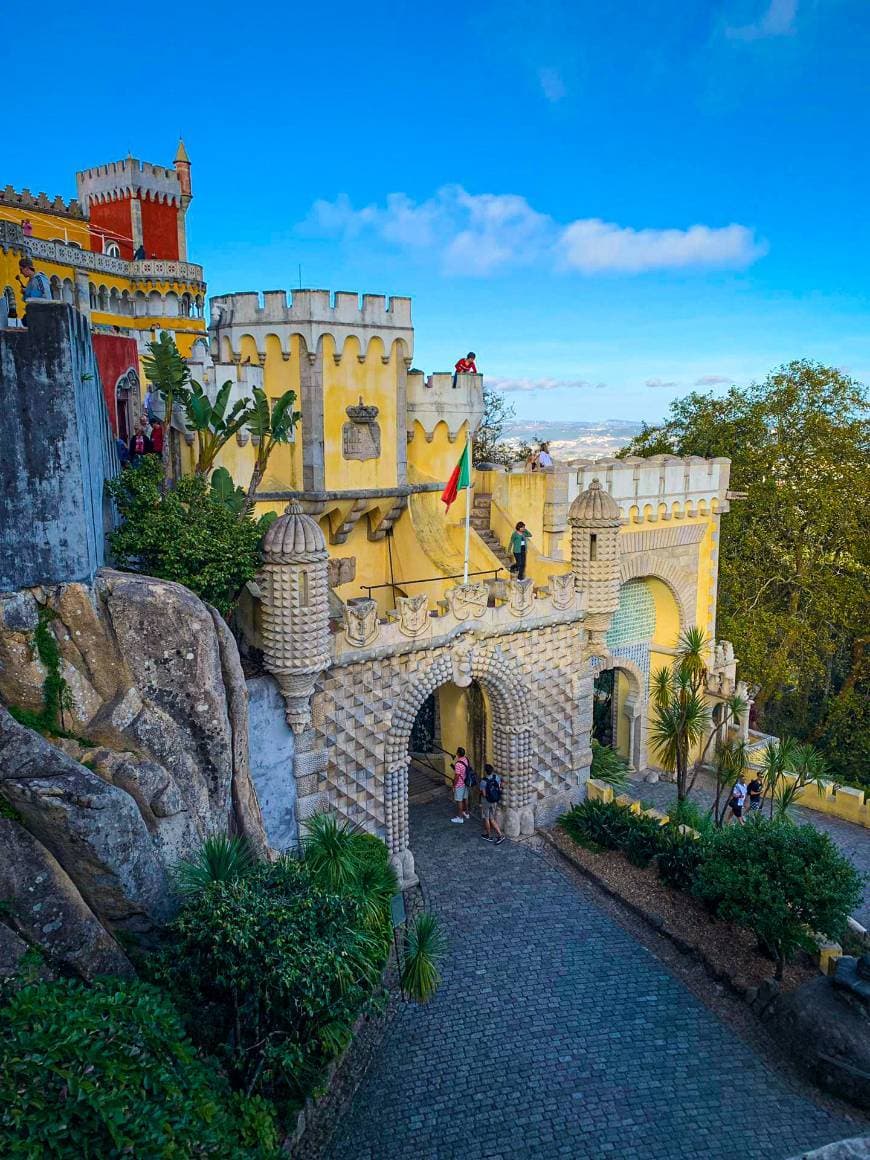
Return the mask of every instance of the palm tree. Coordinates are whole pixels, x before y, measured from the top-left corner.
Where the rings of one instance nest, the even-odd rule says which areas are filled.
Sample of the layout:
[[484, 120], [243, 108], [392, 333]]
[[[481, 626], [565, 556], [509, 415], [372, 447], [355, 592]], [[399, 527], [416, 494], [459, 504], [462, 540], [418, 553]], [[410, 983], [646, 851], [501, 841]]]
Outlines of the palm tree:
[[173, 336], [167, 332], [162, 332], [159, 337], [148, 344], [149, 355], [143, 358], [143, 369], [148, 380], [160, 395], [164, 403], [163, 427], [165, 434], [163, 447], [164, 479], [169, 480], [171, 468], [171, 427], [175, 402], [184, 402], [190, 397], [190, 369], [178, 350]]
[[712, 812], [716, 826], [721, 827], [727, 805], [728, 797], [720, 809], [720, 802], [723, 789], [727, 786], [733, 786], [746, 768], [748, 759], [748, 744], [741, 739], [727, 739], [717, 746], [715, 756], [716, 794]]
[[693, 626], [682, 633], [678, 641], [677, 652], [673, 666], [655, 671], [652, 680], [653, 718], [651, 740], [665, 769], [676, 776], [678, 802], [685, 800], [691, 789], [689, 782], [691, 752], [703, 739], [709, 719], [703, 691], [706, 678], [705, 657], [709, 646], [703, 630]]
[[773, 817], [775, 803], [782, 776], [789, 768], [797, 743], [793, 738], [785, 737], [767, 742], [764, 750], [760, 772], [764, 783], [764, 796], [769, 799], [769, 816]]
[[289, 443], [296, 425], [301, 418], [301, 413], [293, 409], [297, 394], [290, 389], [271, 403], [263, 391], [255, 387], [252, 392], [254, 397], [250, 414], [246, 420], [249, 432], [256, 443], [256, 458], [247, 493], [245, 514], [249, 514], [254, 505], [257, 491], [264, 476], [272, 452], [277, 445]]
[[[810, 743], [797, 743], [790, 739], [785, 739], [786, 747], [785, 756], [780, 758], [782, 768], [771, 795], [771, 816], [787, 819], [789, 809], [798, 801], [803, 790], [813, 784], [821, 791], [829, 772], [827, 762], [821, 753]], [[786, 781], [782, 773], [792, 774], [794, 781]]]
[[401, 981], [404, 992], [419, 1003], [425, 1003], [434, 995], [441, 981], [438, 964], [446, 949], [446, 940], [435, 914], [423, 911], [412, 921], [407, 930], [405, 951], [401, 968]]
[[250, 418], [253, 412], [253, 405], [250, 398], [238, 399], [227, 414], [227, 409], [233, 385], [231, 381], [225, 382], [217, 392], [213, 404], [199, 382], [192, 381], [190, 391], [184, 403], [187, 426], [196, 432], [198, 453], [195, 474], [206, 477], [214, 465], [216, 457], [229, 440], [239, 431]]

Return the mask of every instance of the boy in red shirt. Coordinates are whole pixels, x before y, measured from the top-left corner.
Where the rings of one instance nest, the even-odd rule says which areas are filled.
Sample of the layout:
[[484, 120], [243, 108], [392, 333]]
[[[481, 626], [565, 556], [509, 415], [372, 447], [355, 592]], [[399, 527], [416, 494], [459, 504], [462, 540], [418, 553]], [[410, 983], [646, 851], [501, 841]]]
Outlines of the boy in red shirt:
[[456, 389], [457, 383], [457, 378], [459, 374], [477, 374], [476, 360], [476, 356], [474, 352], [469, 352], [464, 358], [460, 358], [455, 365], [452, 387]]

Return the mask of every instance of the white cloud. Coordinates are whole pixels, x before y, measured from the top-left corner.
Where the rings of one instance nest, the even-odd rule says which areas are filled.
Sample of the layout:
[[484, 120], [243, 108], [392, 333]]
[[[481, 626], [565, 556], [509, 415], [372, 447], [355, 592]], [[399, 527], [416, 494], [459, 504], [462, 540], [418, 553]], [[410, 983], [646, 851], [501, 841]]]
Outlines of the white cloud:
[[794, 34], [799, 0], [769, 0], [766, 7], [757, 20], [742, 26], [726, 26], [725, 35], [731, 39], [751, 41]]
[[505, 392], [525, 392], [538, 390], [571, 389], [602, 389], [606, 387], [606, 383], [600, 382], [594, 383], [585, 379], [529, 378], [509, 378], [487, 377], [486, 382], [488, 387]]
[[383, 205], [373, 204], [356, 209], [344, 193], [333, 201], [317, 200], [300, 228], [304, 233], [339, 237], [349, 241], [370, 236], [404, 251], [431, 254], [447, 274], [485, 276], [502, 269], [536, 265], [549, 269], [595, 274], [610, 272], [633, 274], [654, 270], [700, 267], [744, 267], [763, 255], [768, 247], [746, 226], [731, 224], [720, 228], [696, 224], [686, 229], [634, 229], [594, 218], [562, 223], [534, 209], [523, 196], [515, 194], [470, 194], [460, 185], [445, 185], [423, 202], [416, 202], [403, 193], [390, 193]]
[[699, 266], [745, 266], [763, 254], [766, 248], [755, 241], [753, 232], [744, 226], [733, 224], [718, 229], [696, 224], [686, 229], [635, 229], [605, 222], [599, 219], [588, 219], [572, 223], [563, 230], [560, 242], [562, 260], [565, 266], [588, 274], [609, 271], [636, 273], [659, 269], [672, 269]]
[[543, 95], [551, 103], [556, 104], [566, 96], [567, 90], [561, 74], [558, 69], [548, 67], [539, 69], [538, 78]]
[[695, 380], [694, 386], [698, 387], [703, 386], [711, 386], [727, 384], [731, 384], [734, 380], [728, 377], [714, 374], [709, 374], [702, 376]]
[[672, 389], [678, 386], [677, 382], [673, 381], [665, 381], [658, 377], [645, 379], [645, 386], [649, 388], [660, 389], [658, 388]]

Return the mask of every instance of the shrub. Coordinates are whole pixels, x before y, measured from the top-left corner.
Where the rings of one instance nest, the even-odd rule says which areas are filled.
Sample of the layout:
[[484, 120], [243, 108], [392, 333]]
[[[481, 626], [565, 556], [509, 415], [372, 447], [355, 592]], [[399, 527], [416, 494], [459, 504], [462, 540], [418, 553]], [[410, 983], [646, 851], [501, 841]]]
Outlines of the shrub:
[[178, 998], [194, 1040], [222, 1061], [235, 1088], [272, 1097], [281, 1107], [298, 1105], [314, 1087], [326, 1062], [347, 1044], [354, 1021], [369, 996], [387, 957], [388, 941], [370, 929], [365, 909], [357, 896], [324, 889], [313, 880], [308, 865], [286, 857], [275, 863], [257, 863], [247, 874], [230, 881], [214, 881], [187, 899], [170, 929], [172, 940], [157, 972]]
[[435, 994], [441, 980], [437, 965], [446, 948], [446, 941], [435, 915], [424, 911], [414, 919], [408, 928], [401, 972], [402, 986], [406, 993], [417, 1002], [425, 1003]]
[[658, 820], [641, 815], [631, 814], [625, 841], [623, 847], [627, 857], [632, 864], [645, 868], [656, 855], [661, 847], [662, 839], [662, 827]]
[[254, 855], [247, 841], [242, 837], [217, 834], [209, 837], [193, 855], [177, 864], [174, 875], [177, 887], [182, 894], [195, 894], [206, 888], [212, 882], [232, 882], [250, 872], [256, 863]]
[[603, 782], [621, 791], [627, 787], [629, 781], [628, 772], [628, 763], [610, 747], [602, 745], [593, 738], [591, 744], [592, 758], [590, 770], [590, 777]]
[[716, 827], [709, 812], [700, 808], [695, 802], [688, 798], [681, 801], [674, 799], [665, 809], [669, 819], [669, 823], [674, 826], [686, 825], [702, 834], [708, 834]]
[[719, 918], [751, 929], [776, 960], [776, 978], [782, 978], [783, 965], [800, 947], [813, 950], [812, 931], [833, 938], [841, 937], [849, 910], [861, 900], [861, 876], [824, 833], [809, 825], [798, 827], [784, 820], [767, 821], [754, 816], [745, 826], [731, 826], [716, 832], [708, 839], [706, 855], [698, 871], [694, 892], [713, 908]]
[[705, 854], [705, 845], [703, 841], [682, 834], [674, 827], [668, 825], [662, 829], [656, 863], [659, 875], [666, 885], [679, 890], [688, 891], [692, 889]]
[[559, 825], [573, 838], [581, 842], [591, 842], [607, 849], [622, 849], [626, 843], [633, 816], [628, 808], [613, 802], [609, 803], [597, 800], [588, 799], [574, 807], [559, 819]]
[[72, 981], [33, 984], [19, 991], [0, 1012], [0, 1150], [7, 1157], [78, 1157], [99, 1160], [124, 1156], [178, 1158], [214, 1156], [238, 1158], [278, 1156], [278, 1142], [274, 1116], [265, 1101], [231, 1095], [224, 1080], [198, 1058], [170, 1002], [153, 987], [137, 982], [106, 978], [91, 987]]
[[162, 490], [163, 470], [159, 457], [146, 455], [138, 467], [129, 467], [107, 485], [122, 517], [123, 525], [110, 536], [110, 544], [117, 566], [183, 584], [228, 616], [244, 584], [255, 576], [260, 560], [260, 543], [266, 525], [241, 515], [219, 499], [202, 476], [181, 477], [170, 490]]

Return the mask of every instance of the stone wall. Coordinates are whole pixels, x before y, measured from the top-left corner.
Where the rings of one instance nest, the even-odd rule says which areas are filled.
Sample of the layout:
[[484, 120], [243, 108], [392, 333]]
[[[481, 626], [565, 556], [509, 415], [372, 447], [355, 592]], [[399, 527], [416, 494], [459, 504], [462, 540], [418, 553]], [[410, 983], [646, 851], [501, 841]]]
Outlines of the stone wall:
[[271, 848], [282, 852], [296, 850], [299, 836], [296, 803], [296, 781], [294, 775], [295, 736], [286, 721], [284, 700], [273, 677], [259, 677], [248, 680], [250, 770], [262, 813], [266, 835]]
[[74, 581], [90, 583], [105, 559], [105, 532], [111, 521], [111, 509], [105, 498], [105, 481], [119, 469], [87, 321], [69, 305], [56, 302], [39, 302], [28, 306], [27, 327], [0, 331], [0, 400], [4, 417], [0, 429], [0, 591]]

